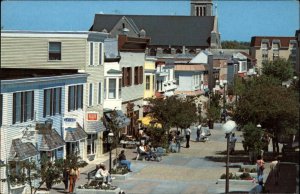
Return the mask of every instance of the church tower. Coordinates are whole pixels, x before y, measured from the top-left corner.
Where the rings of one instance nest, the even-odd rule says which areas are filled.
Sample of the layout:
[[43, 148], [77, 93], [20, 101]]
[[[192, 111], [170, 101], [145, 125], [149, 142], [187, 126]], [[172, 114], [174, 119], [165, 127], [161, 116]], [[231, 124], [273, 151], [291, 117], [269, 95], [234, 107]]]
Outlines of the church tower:
[[191, 0], [191, 16], [213, 16], [213, 5], [212, 0]]

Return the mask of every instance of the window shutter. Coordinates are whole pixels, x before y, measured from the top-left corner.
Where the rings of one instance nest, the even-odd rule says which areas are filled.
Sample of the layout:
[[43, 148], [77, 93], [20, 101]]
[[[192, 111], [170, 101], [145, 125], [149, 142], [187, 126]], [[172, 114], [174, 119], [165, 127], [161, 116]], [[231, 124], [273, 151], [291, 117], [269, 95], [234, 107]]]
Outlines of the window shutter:
[[141, 65], [139, 68], [139, 84], [143, 84], [143, 68]]
[[31, 107], [31, 120], [34, 120], [34, 91], [30, 92], [32, 93], [31, 104], [32, 102]]
[[43, 111], [43, 116], [45, 119], [46, 115], [46, 90], [44, 90], [44, 101], [43, 106], [44, 104]]
[[133, 68], [129, 67], [129, 77], [128, 75], [129, 79], [129, 84], [127, 85], [131, 86], [132, 84], [132, 69]]
[[17, 123], [16, 122], [16, 93], [13, 93], [13, 124]]
[[68, 112], [70, 112], [71, 105], [70, 104], [71, 91], [71, 87], [73, 86], [69, 86], [68, 89], [69, 90], [68, 93]]

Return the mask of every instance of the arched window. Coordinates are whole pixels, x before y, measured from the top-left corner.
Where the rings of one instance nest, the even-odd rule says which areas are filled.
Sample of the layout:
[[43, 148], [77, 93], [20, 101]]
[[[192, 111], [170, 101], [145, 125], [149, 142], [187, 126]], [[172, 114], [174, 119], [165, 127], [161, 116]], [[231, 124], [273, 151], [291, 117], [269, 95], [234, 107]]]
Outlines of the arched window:
[[163, 50], [163, 54], [171, 54], [171, 48], [167, 48]]
[[177, 49], [176, 52], [176, 54], [181, 54], [182, 52], [182, 50], [181, 49]]
[[195, 49], [190, 49], [189, 52], [191, 54], [196, 54], [196, 53]]
[[156, 49], [155, 48], [151, 48], [149, 52], [149, 55], [152, 56], [156, 56]]

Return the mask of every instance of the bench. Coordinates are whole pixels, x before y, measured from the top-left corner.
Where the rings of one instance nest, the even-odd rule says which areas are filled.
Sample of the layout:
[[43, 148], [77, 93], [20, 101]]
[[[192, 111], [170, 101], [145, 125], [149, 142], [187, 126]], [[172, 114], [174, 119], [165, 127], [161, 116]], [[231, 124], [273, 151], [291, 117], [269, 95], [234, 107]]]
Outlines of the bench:
[[102, 184], [104, 181], [103, 177], [95, 178], [95, 175], [97, 171], [97, 169], [95, 169], [93, 170], [89, 172], [88, 171], [87, 177], [88, 175], [88, 182], [90, 182], [90, 180], [95, 180], [98, 184]]

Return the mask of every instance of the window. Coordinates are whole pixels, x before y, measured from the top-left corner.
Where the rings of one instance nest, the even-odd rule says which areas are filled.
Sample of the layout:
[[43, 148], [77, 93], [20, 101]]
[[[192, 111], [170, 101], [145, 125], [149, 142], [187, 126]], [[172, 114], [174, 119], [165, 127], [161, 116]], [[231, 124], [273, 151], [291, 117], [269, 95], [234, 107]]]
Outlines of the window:
[[104, 79], [104, 99], [106, 99], [107, 98], [106, 93], [107, 93], [106, 90], [107, 90], [106, 79]]
[[181, 54], [182, 52], [182, 50], [181, 49], [177, 49], [176, 52], [176, 54]]
[[139, 67], [134, 67], [134, 83], [135, 85], [139, 84], [139, 74], [138, 76], [139, 71]]
[[61, 114], [61, 88], [51, 88], [53, 89], [48, 89], [44, 90], [44, 111], [43, 115], [44, 117], [48, 116], [52, 116], [56, 114]]
[[273, 43], [273, 60], [274, 60], [279, 58], [279, 44], [277, 43]]
[[30, 121], [28, 120], [33, 120], [34, 116], [34, 93], [33, 91], [29, 91], [27, 92], [22, 92], [14, 93], [13, 96], [13, 124], [20, 122], [20, 123]]
[[156, 56], [156, 49], [155, 48], [151, 48], [149, 54], [151, 56]]
[[125, 84], [126, 76], [126, 68], [123, 67], [122, 70], [122, 79], [123, 77], [122, 82], [122, 87], [125, 87], [126, 83]]
[[139, 82], [137, 83], [142, 84], [143, 82], [143, 68], [141, 65], [139, 68]]
[[152, 83], [153, 85], [152, 86], [154, 91], [155, 89], [155, 76], [153, 74], [152, 79]]
[[192, 49], [188, 52], [191, 54], [196, 54], [196, 53], [195, 49]]
[[268, 44], [266, 43], [262, 43], [262, 47], [261, 45], [262, 51], [262, 60], [268, 60]]
[[72, 111], [80, 109], [84, 108], [83, 107], [83, 85], [77, 85], [75, 86], [69, 86], [68, 106], [68, 111]]
[[116, 79], [109, 79], [109, 94], [108, 98], [111, 99], [115, 99], [116, 97]]
[[49, 42], [49, 60], [61, 60], [61, 42]]
[[119, 100], [122, 96], [122, 80], [123, 79], [119, 78]]
[[126, 78], [125, 82], [125, 86], [131, 86], [132, 84], [132, 68], [131, 67], [127, 67], [126, 70], [126, 75], [125, 75], [126, 77], [125, 80]]
[[89, 57], [90, 61], [89, 59], [90, 63], [89, 62], [90, 66], [93, 66], [94, 64], [94, 52], [93, 54], [94, 48], [94, 43], [92, 42], [90, 42], [90, 59]]
[[3, 97], [1, 93], [0, 98], [0, 126], [2, 126], [2, 118], [3, 112], [2, 114], [3, 110], [2, 112], [3, 107], [2, 103], [3, 105]]
[[101, 104], [102, 102], [102, 90], [101, 92], [102, 88], [102, 84], [103, 83], [99, 82], [98, 93], [98, 104]]
[[171, 48], [167, 48], [163, 50], [163, 54], [171, 54]]
[[99, 43], [99, 65], [102, 65], [103, 63], [103, 43]]
[[89, 85], [89, 106], [92, 106], [93, 104], [93, 85], [91, 82]]
[[146, 90], [150, 90], [150, 76], [148, 74], [146, 77]]
[[242, 72], [248, 71], [247, 70], [247, 62], [245, 61], [240, 61], [239, 71]]

